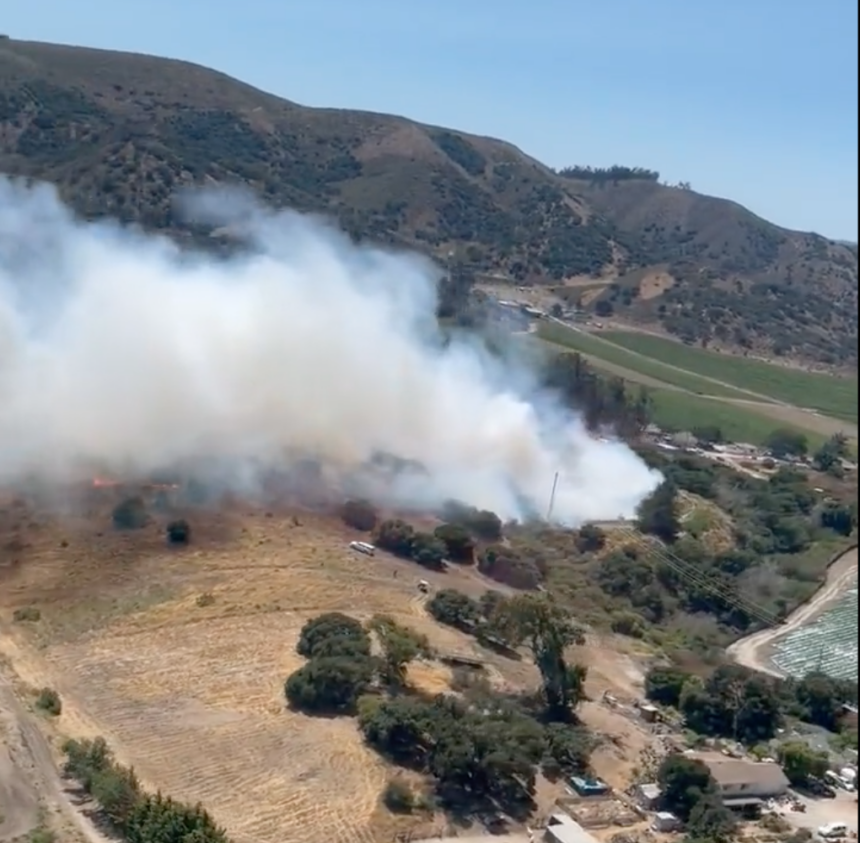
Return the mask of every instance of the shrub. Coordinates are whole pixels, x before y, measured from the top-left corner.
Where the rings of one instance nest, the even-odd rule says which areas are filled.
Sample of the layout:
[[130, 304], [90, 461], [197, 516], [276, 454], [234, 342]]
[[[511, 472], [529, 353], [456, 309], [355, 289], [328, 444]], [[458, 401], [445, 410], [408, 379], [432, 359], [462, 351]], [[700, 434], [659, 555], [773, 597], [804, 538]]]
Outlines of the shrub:
[[478, 566], [480, 572], [493, 579], [519, 589], [528, 590], [536, 589], [541, 581], [541, 574], [536, 564], [530, 559], [522, 557], [513, 549], [500, 545], [494, 545], [486, 549], [480, 556]]
[[376, 529], [374, 536], [375, 544], [380, 548], [402, 557], [411, 557], [412, 548], [415, 532], [413, 527], [400, 519], [392, 519], [381, 522]]
[[465, 563], [473, 563], [475, 544], [470, 534], [463, 526], [456, 524], [444, 524], [437, 527], [434, 531], [434, 536], [445, 545], [447, 556], [453, 561]]
[[352, 655], [314, 658], [287, 678], [284, 689], [287, 702], [294, 708], [308, 712], [340, 712], [347, 713], [353, 711], [358, 699], [369, 690], [374, 677], [374, 661], [367, 656]]
[[378, 518], [378, 513], [374, 506], [369, 502], [365, 500], [348, 500], [342, 505], [340, 515], [345, 524], [357, 530], [365, 532], [370, 532], [374, 530], [377, 524]]
[[481, 617], [481, 608], [479, 604], [468, 596], [454, 589], [442, 589], [434, 594], [432, 598], [426, 603], [426, 609], [433, 618], [442, 623], [470, 632], [476, 628]]
[[611, 622], [611, 628], [614, 633], [634, 638], [641, 639], [645, 633], [645, 627], [643, 619], [634, 613], [628, 612], [622, 612], [615, 616]]
[[409, 558], [428, 568], [441, 569], [447, 553], [446, 545], [433, 534], [415, 531], [411, 525], [400, 519], [385, 520], [377, 526], [374, 535], [375, 544], [380, 548], [403, 558]]
[[14, 610], [13, 615], [13, 621], [18, 622], [38, 622], [41, 618], [41, 613], [39, 609], [35, 607], [29, 606]]
[[145, 504], [142, 498], [138, 497], [132, 497], [124, 500], [114, 508], [112, 515], [112, 519], [114, 526], [118, 529], [138, 529], [146, 526], [148, 519], [148, 515]]
[[62, 711], [62, 704], [60, 696], [55, 690], [45, 687], [40, 690], [36, 698], [35, 703], [36, 708], [53, 716], [59, 716]]
[[410, 555], [413, 560], [425, 567], [435, 569], [441, 569], [446, 556], [446, 545], [431, 533], [416, 532], [413, 536]]
[[383, 802], [388, 809], [395, 813], [408, 813], [412, 811], [415, 805], [415, 797], [409, 784], [402, 779], [398, 778], [393, 778], [388, 781], [383, 791], [382, 798]]
[[333, 612], [318, 616], [306, 622], [301, 631], [297, 647], [298, 654], [306, 658], [329, 657], [352, 654], [369, 657], [371, 649], [370, 638], [360, 622], [353, 618], [338, 612]]
[[502, 539], [502, 521], [493, 511], [480, 510], [456, 501], [449, 501], [444, 506], [441, 514], [446, 521], [461, 526], [482, 540], [496, 542]]
[[576, 545], [580, 552], [593, 552], [601, 550], [605, 546], [606, 540], [606, 536], [604, 531], [595, 525], [591, 524], [584, 524], [579, 531], [576, 540]]
[[678, 668], [670, 666], [654, 666], [648, 672], [645, 679], [645, 695], [648, 700], [659, 704], [677, 707], [679, 705], [683, 689], [692, 676], [688, 673]]
[[167, 539], [170, 544], [187, 544], [190, 540], [190, 525], [183, 519], [170, 521], [166, 528]]

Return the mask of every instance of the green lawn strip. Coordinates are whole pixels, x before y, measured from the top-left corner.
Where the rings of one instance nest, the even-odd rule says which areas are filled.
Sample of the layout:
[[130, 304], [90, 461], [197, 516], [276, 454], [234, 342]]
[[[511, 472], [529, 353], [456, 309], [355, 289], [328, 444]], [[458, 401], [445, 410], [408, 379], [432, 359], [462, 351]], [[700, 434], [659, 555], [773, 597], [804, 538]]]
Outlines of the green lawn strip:
[[717, 400], [705, 398], [674, 390], [648, 389], [652, 404], [651, 419], [660, 428], [686, 431], [713, 426], [719, 427], [726, 439], [735, 442], [742, 442], [758, 445], [764, 444], [769, 434], [776, 429], [790, 429], [802, 432], [807, 438], [811, 452], [816, 449], [828, 438], [819, 434], [796, 425], [790, 425], [759, 414], [752, 410]]
[[[628, 370], [680, 388], [694, 394], [751, 400], [755, 397], [732, 387], [713, 383], [695, 374], [670, 368], [660, 362], [651, 360], [631, 353], [620, 347], [588, 333], [571, 329], [554, 322], [543, 322], [538, 329], [537, 334], [542, 340], [582, 353]], [[675, 365], [683, 365], [681, 360]]]
[[858, 377], [845, 378], [783, 367], [752, 359], [721, 354], [641, 333], [617, 331], [607, 331], [602, 337], [619, 346], [647, 357], [654, 361], [679, 366], [696, 375], [713, 378], [799, 407], [813, 409], [835, 418], [858, 423]]

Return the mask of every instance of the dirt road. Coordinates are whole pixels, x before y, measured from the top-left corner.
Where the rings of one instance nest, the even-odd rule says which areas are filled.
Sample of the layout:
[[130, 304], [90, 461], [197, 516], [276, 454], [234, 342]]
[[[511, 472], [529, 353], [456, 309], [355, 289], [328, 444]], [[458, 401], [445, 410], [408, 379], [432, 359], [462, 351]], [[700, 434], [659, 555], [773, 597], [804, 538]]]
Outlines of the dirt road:
[[0, 747], [0, 793], [3, 798], [4, 813], [0, 828], [0, 843], [20, 837], [32, 830], [40, 822], [42, 810], [48, 815], [57, 813], [88, 843], [112, 843], [109, 839], [100, 833], [72, 802], [54, 762], [49, 744], [37, 724], [34, 716], [24, 707], [7, 678], [0, 671], [0, 720], [6, 724], [5, 746]]
[[[630, 355], [652, 363], [657, 362], [666, 369], [693, 376], [703, 381], [738, 393], [737, 397], [722, 395], [701, 395], [707, 398], [750, 410], [779, 422], [795, 425], [824, 436], [842, 433], [853, 440], [858, 438], [858, 425], [828, 416], [817, 411], [796, 406], [776, 398], [710, 376], [704, 375], [664, 361], [660, 361], [616, 343], [602, 335], [600, 330], [591, 330], [550, 317], [552, 321], [571, 330], [586, 334], [591, 338]], [[582, 355], [600, 367], [620, 377], [652, 387], [696, 394], [680, 387], [606, 362], [592, 355]], [[679, 344], [679, 356], [683, 355], [683, 346]]]
[[810, 600], [792, 613], [784, 623], [779, 626], [761, 631], [735, 642], [727, 650], [728, 655], [736, 662], [749, 668], [780, 677], [784, 675], [771, 663], [770, 653], [776, 641], [798, 628], [811, 622], [837, 600], [849, 585], [857, 579], [858, 559], [858, 550], [856, 545], [846, 551], [829, 567], [825, 583]]
[[22, 742], [14, 720], [8, 712], [0, 708], [0, 842], [4, 843], [26, 836], [37, 826], [39, 818], [39, 797], [34, 784], [27, 778], [27, 755], [22, 750]]

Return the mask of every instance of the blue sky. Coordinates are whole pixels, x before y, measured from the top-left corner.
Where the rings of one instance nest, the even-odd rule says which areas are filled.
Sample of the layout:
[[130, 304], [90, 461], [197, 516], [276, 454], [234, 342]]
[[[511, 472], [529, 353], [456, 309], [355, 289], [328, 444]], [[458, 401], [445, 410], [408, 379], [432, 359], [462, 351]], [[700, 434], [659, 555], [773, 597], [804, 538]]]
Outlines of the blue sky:
[[697, 191], [732, 198], [778, 224], [856, 241], [858, 225], [858, 13], [856, 0], [532, 0], [437, 0], [411, 3], [400, 0], [23, 0], [6, 4], [0, 26], [12, 37], [145, 52], [190, 60], [216, 68], [269, 91], [304, 104], [383, 111], [505, 139], [552, 166], [625, 164], [656, 169], [669, 181], [689, 180]]

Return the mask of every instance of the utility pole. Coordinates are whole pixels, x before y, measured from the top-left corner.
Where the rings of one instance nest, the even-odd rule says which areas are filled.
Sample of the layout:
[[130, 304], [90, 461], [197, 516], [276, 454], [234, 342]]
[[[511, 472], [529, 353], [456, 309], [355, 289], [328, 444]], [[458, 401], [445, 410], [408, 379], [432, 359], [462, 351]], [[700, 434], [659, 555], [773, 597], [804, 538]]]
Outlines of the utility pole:
[[546, 521], [549, 522], [550, 521], [554, 506], [555, 497], [556, 493], [559, 474], [557, 471], [554, 476], [554, 477], [547, 515]]

